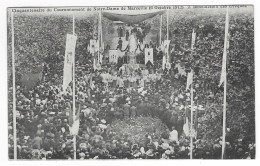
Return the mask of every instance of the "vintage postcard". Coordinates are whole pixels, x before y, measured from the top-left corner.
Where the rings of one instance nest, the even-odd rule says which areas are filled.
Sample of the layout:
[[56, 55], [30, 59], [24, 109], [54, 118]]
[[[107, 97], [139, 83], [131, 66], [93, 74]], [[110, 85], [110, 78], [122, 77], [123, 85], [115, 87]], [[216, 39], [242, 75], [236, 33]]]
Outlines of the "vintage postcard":
[[124, 159], [255, 159], [255, 91], [254, 50], [254, 5], [199, 5], [197, 6], [143, 6], [59, 7], [7, 8], [8, 68], [8, 156], [10, 160], [53, 160]]

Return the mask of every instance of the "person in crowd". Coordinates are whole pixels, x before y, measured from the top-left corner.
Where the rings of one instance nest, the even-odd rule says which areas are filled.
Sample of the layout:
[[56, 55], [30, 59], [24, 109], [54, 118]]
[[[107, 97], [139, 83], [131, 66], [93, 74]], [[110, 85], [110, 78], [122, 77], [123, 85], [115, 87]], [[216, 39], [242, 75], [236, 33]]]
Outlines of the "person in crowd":
[[118, 45], [117, 50], [118, 48], [121, 52], [122, 49], [122, 46], [123, 42], [120, 36], [118, 43]]
[[129, 31], [130, 30], [126, 30], [126, 41], [130, 40], [129, 39], [129, 34], [130, 36]]

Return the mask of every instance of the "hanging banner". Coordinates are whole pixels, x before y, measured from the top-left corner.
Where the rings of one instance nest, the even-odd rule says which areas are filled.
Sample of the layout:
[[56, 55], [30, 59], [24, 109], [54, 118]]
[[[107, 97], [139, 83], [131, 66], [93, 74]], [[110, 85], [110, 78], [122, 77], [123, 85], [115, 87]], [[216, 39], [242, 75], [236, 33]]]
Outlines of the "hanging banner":
[[154, 64], [153, 61], [153, 48], [145, 48], [145, 63], [146, 65], [149, 60], [152, 64]]
[[161, 48], [164, 54], [163, 56], [162, 65], [162, 69], [164, 70], [166, 66], [166, 63], [169, 63], [169, 48], [170, 40], [164, 40], [164, 41], [161, 46]]
[[66, 41], [65, 57], [64, 59], [63, 82], [63, 91], [67, 91], [66, 90], [69, 84], [72, 80], [72, 70], [74, 59], [77, 36], [69, 34], [67, 34]]
[[118, 50], [109, 50], [109, 62], [112, 63], [110, 62], [117, 63], [118, 57]]
[[98, 40], [95, 40], [91, 39], [88, 47], [88, 50], [93, 56], [95, 52], [99, 51], [99, 44]]

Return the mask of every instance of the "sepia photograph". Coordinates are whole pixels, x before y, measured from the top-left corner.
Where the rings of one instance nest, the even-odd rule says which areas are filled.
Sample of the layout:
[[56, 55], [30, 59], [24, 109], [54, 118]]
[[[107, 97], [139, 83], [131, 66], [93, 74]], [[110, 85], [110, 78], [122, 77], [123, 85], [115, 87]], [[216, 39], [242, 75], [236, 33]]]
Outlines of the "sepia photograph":
[[255, 135], [255, 78], [254, 5], [184, 5], [122, 6], [32, 7], [7, 7], [7, 47], [8, 111], [8, 129], [8, 160], [64, 160], [157, 159], [220, 159], [255, 159], [256, 144]]

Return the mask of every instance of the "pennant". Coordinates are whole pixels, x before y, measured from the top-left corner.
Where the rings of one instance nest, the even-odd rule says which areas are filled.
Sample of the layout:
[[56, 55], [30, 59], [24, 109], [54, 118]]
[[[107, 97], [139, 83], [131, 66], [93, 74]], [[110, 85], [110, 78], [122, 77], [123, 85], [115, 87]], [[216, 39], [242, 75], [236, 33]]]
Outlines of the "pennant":
[[91, 74], [90, 78], [90, 82], [89, 83], [91, 91], [92, 90], [96, 87], [95, 86], [93, 82], [93, 76]]
[[193, 50], [196, 38], [196, 33], [194, 32], [194, 28], [192, 34], [191, 48]]
[[162, 69], [165, 69], [166, 65], [169, 61], [169, 48], [170, 40], [164, 40], [164, 41], [161, 46], [161, 48], [164, 54], [162, 62]]
[[145, 48], [145, 63], [146, 65], [149, 60], [152, 64], [154, 64], [153, 61], [153, 48]]
[[190, 85], [192, 84], [193, 80], [193, 69], [192, 71], [188, 73], [187, 77], [187, 81], [186, 90], [188, 90]]
[[66, 44], [65, 55], [64, 62], [63, 79], [63, 91], [67, 91], [66, 90], [69, 84], [72, 80], [72, 70], [74, 59], [77, 36], [69, 34], [67, 34], [66, 40]]
[[76, 113], [74, 121], [73, 118], [73, 111], [74, 110], [70, 109], [69, 120], [69, 126], [70, 134], [73, 135], [78, 135], [79, 127], [79, 122], [80, 124], [79, 118], [80, 110], [80, 106], [79, 104], [79, 108], [77, 112]]
[[186, 136], [189, 136], [190, 134], [189, 124], [188, 117], [186, 117], [186, 122], [183, 127], [183, 131]]
[[226, 81], [226, 65], [227, 55], [227, 51], [229, 43], [228, 42], [228, 38], [229, 34], [228, 33], [229, 22], [228, 15], [228, 11], [226, 15], [225, 31], [224, 47], [223, 53], [222, 64], [222, 68], [220, 80], [219, 87], [223, 84], [221, 83], [225, 83], [223, 82]]
[[95, 52], [93, 55], [93, 69], [96, 70], [98, 69], [99, 57], [98, 59], [99, 55], [98, 52]]

